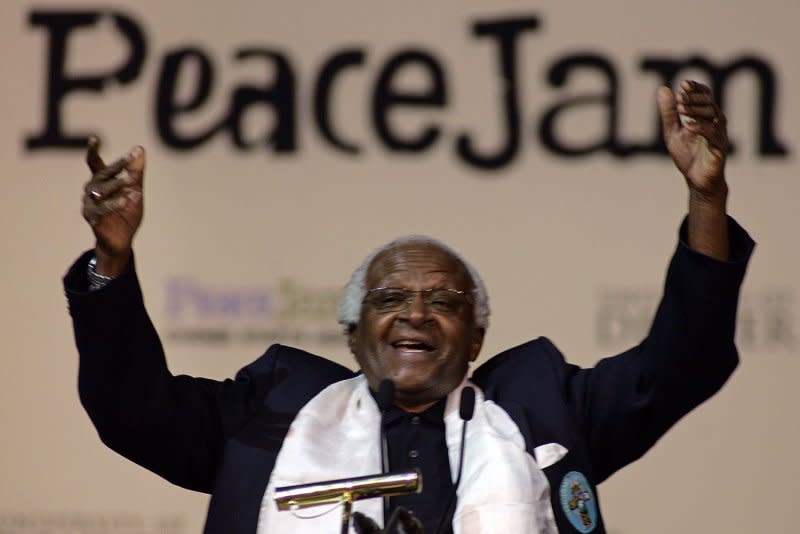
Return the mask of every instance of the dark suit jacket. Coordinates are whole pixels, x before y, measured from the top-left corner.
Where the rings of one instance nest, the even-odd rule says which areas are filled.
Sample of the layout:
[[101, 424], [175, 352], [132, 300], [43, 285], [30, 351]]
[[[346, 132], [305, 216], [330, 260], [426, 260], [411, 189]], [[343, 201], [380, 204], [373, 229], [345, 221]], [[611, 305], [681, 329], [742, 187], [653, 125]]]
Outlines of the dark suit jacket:
[[[222, 381], [173, 375], [168, 371], [161, 343], [145, 309], [133, 262], [127, 271], [100, 290], [88, 293], [85, 273], [91, 250], [76, 261], [64, 278], [80, 358], [79, 395], [103, 442], [124, 456], [180, 486], [212, 494], [205, 530], [209, 533], [255, 533], [260, 503], [284, 436], [298, 411], [328, 384], [355, 376], [350, 369], [294, 348], [274, 344], [261, 357], [238, 372], [235, 379]], [[590, 370], [568, 364], [552, 342], [543, 337], [498, 354], [476, 370], [472, 378], [494, 402], [506, 410], [520, 428], [529, 452], [544, 443], [558, 443], [570, 450], [563, 459], [544, 469], [550, 483], [553, 509], [560, 532], [605, 532], [597, 507], [590, 525], [576, 523], [567, 505], [565, 485], [579, 472], [589, 486], [586, 499], [597, 501], [595, 485], [646, 452], [677, 420], [719, 390], [739, 361], [733, 340], [739, 288], [754, 244], [745, 231], [731, 219], [731, 262], [719, 262], [695, 252], [680, 242], [670, 264], [662, 298], [650, 331], [641, 344], [619, 355], [602, 360]]]

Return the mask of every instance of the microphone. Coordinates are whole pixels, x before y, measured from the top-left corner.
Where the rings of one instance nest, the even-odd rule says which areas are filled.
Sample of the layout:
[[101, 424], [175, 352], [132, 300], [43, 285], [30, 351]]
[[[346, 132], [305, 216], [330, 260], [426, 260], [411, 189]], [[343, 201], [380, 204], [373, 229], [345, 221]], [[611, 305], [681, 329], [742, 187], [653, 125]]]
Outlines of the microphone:
[[459, 412], [460, 417], [465, 423], [473, 418], [475, 405], [475, 389], [469, 386], [462, 389], [460, 401]]
[[394, 398], [395, 386], [392, 380], [388, 379], [383, 379], [379, 384], [376, 400], [381, 414], [380, 436], [381, 444], [381, 465], [384, 473], [389, 472], [388, 449], [384, 423], [384, 417], [393, 404]]
[[465, 386], [461, 392], [459, 408], [459, 415], [463, 422], [462, 428], [459, 457], [459, 465], [456, 480], [448, 498], [443, 514], [436, 531], [436, 534], [441, 534], [445, 532], [444, 528], [448, 522], [452, 522], [453, 509], [457, 490], [461, 480], [464, 461], [465, 440], [467, 424], [472, 418], [474, 414], [475, 402], [475, 389], [469, 386]]
[[[389, 465], [388, 446], [384, 420], [386, 414], [392, 406], [394, 400], [395, 386], [392, 380], [388, 379], [383, 379], [379, 384], [376, 400], [381, 413], [380, 432], [380, 445], [381, 467], [382, 473], [389, 473]], [[385, 495], [382, 500], [384, 521], [386, 520], [386, 516], [389, 505], [389, 497]]]

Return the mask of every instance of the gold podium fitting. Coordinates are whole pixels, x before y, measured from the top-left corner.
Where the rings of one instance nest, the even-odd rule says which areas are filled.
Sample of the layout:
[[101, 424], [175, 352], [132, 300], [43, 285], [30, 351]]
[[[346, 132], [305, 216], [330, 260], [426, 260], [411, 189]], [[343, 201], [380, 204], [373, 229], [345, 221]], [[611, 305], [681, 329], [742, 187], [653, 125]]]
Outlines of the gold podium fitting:
[[275, 489], [274, 498], [279, 511], [290, 511], [327, 504], [343, 503], [341, 534], [346, 534], [348, 530], [352, 511], [352, 502], [359, 500], [378, 497], [389, 497], [422, 492], [422, 476], [418, 469], [413, 470], [387, 473], [282, 487]]

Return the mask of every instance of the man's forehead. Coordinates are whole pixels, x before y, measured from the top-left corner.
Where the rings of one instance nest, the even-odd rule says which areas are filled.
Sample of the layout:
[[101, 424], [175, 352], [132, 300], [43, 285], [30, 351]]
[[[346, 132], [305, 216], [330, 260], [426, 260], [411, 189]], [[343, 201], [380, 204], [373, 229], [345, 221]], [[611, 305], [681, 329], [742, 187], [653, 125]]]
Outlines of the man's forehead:
[[401, 277], [412, 274], [419, 275], [425, 275], [436, 278], [449, 279], [466, 284], [471, 285], [471, 279], [462, 261], [448, 251], [435, 243], [421, 241], [419, 242], [408, 242], [395, 245], [383, 251], [375, 257], [371, 263], [367, 272], [367, 280], [372, 283], [377, 283], [388, 277]]

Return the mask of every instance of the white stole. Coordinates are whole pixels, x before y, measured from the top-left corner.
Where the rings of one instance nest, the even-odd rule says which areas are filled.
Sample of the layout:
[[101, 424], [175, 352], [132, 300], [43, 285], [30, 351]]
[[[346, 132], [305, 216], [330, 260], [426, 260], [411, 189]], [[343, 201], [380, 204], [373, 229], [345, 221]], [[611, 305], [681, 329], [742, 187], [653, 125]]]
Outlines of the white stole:
[[[330, 512], [312, 519], [301, 519], [289, 511], [279, 512], [274, 502], [274, 488], [279, 487], [380, 473], [379, 432], [381, 416], [363, 375], [335, 383], [325, 389], [304, 406], [292, 423], [279, 453], [261, 504], [257, 534], [291, 533], [296, 534], [312, 534], [339, 533], [342, 507], [329, 505]], [[524, 532], [534, 534], [557, 534], [551, 506], [549, 483], [532, 456], [526, 452], [523, 436], [509, 415], [492, 401], [486, 401], [481, 390], [469, 382], [477, 390], [474, 416], [468, 423], [462, 479], [457, 492], [458, 500], [453, 520], [454, 534], [475, 534], [493, 532]], [[466, 380], [448, 396], [445, 411], [446, 440], [453, 479], [458, 470], [462, 423], [458, 413], [461, 388], [468, 384]], [[382, 500], [377, 498], [353, 502], [353, 511], [360, 511], [382, 525]], [[314, 516], [326, 511], [325, 505], [296, 511], [299, 516]], [[567, 452], [563, 448], [556, 461]]]

